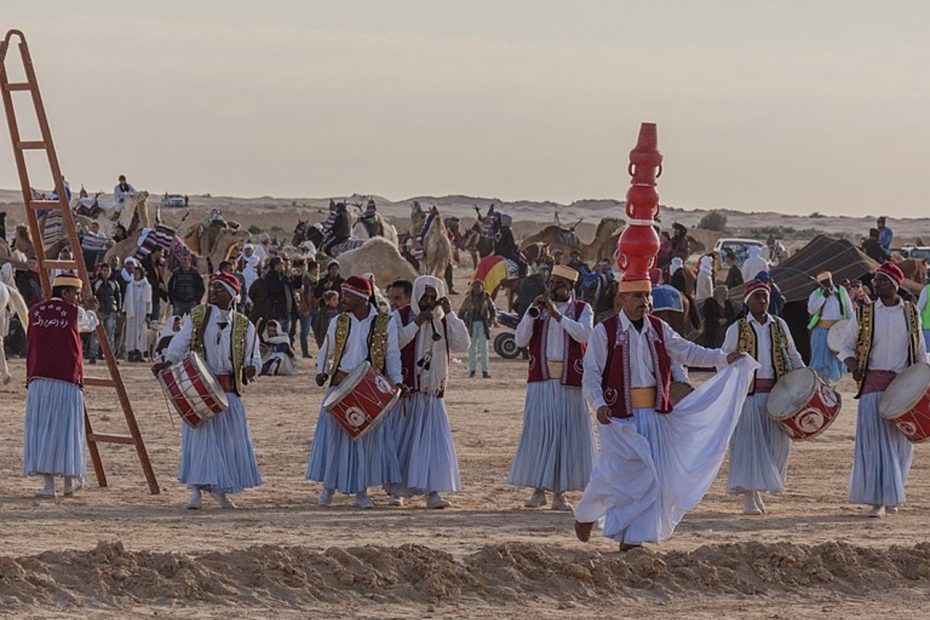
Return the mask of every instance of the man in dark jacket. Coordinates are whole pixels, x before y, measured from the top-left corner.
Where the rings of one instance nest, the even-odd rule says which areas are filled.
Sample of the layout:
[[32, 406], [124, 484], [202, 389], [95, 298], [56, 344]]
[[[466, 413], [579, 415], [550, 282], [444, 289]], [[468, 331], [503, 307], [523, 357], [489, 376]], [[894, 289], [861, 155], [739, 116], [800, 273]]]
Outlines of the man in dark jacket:
[[149, 255], [141, 260], [141, 264], [145, 273], [146, 278], [151, 286], [152, 292], [152, 308], [150, 317], [154, 322], [160, 319], [160, 305], [162, 301], [168, 301], [168, 296], [167, 291], [161, 277], [163, 259], [162, 256], [162, 248], [156, 247]]
[[173, 307], [173, 314], [183, 316], [190, 313], [191, 309], [201, 303], [205, 292], [205, 286], [201, 275], [198, 270], [192, 267], [192, 260], [190, 254], [183, 254], [180, 260], [180, 266], [173, 273], [168, 284], [168, 295]]
[[331, 256], [335, 256], [332, 251], [334, 246], [344, 242], [349, 239], [351, 232], [348, 212], [345, 204], [340, 202], [335, 205], [335, 214], [333, 223], [322, 244], [322, 251]]
[[[122, 304], [121, 288], [117, 280], [113, 278], [109, 264], [104, 263], [99, 266], [97, 275], [90, 285], [94, 296], [97, 300], [99, 306], [97, 312], [100, 323], [104, 326], [110, 347], [114, 347], [116, 334], [117, 320]], [[95, 331], [90, 335], [90, 364], [95, 363], [98, 358], [102, 359], [100, 352], [100, 344]]]
[[277, 321], [281, 327], [280, 333], [289, 333], [294, 297], [289, 278], [285, 275], [285, 263], [280, 257], [274, 256], [269, 261], [269, 267], [267, 273], [261, 278], [264, 284], [264, 312], [262, 317], [266, 322], [272, 320]]

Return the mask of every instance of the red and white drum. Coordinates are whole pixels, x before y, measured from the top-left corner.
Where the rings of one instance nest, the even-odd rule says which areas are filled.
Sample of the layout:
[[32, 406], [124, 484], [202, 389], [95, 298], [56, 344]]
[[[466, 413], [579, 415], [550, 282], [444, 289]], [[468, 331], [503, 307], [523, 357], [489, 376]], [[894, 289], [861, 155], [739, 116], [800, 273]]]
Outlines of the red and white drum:
[[326, 398], [323, 403], [323, 409], [330, 413], [353, 439], [357, 439], [376, 427], [401, 396], [400, 389], [374, 370], [366, 361], [346, 376], [340, 384]]
[[799, 368], [788, 373], [780, 378], [770, 392], [767, 404], [767, 412], [793, 440], [805, 440], [817, 436], [830, 426], [838, 414], [841, 406], [841, 397], [834, 389], [819, 378], [814, 371], [808, 368]]
[[930, 438], [930, 365], [923, 363], [911, 366], [895, 378], [884, 392], [879, 403], [879, 412], [882, 417], [892, 423], [914, 443], [922, 442]]
[[198, 354], [190, 352], [177, 363], [160, 372], [158, 378], [163, 390], [177, 412], [186, 423], [193, 427], [197, 427], [205, 420], [228, 409], [229, 405], [225, 393], [219, 383], [210, 372]]

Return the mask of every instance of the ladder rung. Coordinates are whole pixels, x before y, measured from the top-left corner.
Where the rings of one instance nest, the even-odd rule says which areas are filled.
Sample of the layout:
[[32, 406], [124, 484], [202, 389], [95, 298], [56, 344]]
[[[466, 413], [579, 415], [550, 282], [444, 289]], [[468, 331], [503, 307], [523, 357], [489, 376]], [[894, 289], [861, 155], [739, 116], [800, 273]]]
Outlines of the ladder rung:
[[116, 386], [112, 379], [100, 377], [84, 377], [83, 382], [85, 386], [112, 387]]
[[87, 437], [87, 441], [91, 442], [112, 443], [134, 445], [136, 442], [132, 436], [126, 435], [118, 435], [106, 434], [90, 433]]
[[42, 209], [57, 208], [61, 208], [61, 202], [57, 200], [30, 200], [30, 205], [34, 210]]
[[49, 270], [57, 269], [66, 270], [74, 270], [78, 269], [78, 265], [76, 261], [72, 260], [46, 260], [42, 262], [44, 267]]
[[44, 149], [47, 147], [46, 143], [43, 141], [20, 141], [18, 144], [19, 148], [25, 150], [29, 149], [33, 150]]
[[28, 82], [18, 82], [16, 83], [10, 83], [6, 85], [6, 90], [11, 91], [24, 91], [31, 90], [31, 84]]

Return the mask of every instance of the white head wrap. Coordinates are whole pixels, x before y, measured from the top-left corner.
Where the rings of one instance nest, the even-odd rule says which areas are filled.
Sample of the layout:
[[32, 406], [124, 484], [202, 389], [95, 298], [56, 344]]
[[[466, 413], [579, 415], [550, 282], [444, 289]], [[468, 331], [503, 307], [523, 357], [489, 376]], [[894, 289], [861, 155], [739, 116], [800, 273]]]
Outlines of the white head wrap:
[[[430, 370], [419, 368], [414, 369], [419, 373], [419, 391], [436, 396], [443, 388], [448, 375], [449, 358], [445, 332], [442, 322], [444, 313], [438, 302], [432, 311], [433, 318], [430, 323], [425, 323], [419, 327], [416, 349], [416, 359], [421, 361], [429, 352], [430, 356]], [[419, 303], [427, 287], [431, 287], [436, 291], [437, 301], [447, 295], [444, 281], [433, 276], [425, 275], [417, 277], [413, 284], [411, 306], [414, 316], [418, 315], [421, 311]], [[443, 339], [434, 342], [432, 337], [434, 333], [438, 333]]]
[[679, 257], [674, 257], [671, 261], [669, 272], [670, 276], [675, 274], [678, 271], [683, 268], [683, 260]]
[[708, 274], [712, 274], [713, 258], [709, 256], [703, 256], [700, 260], [700, 264], [699, 268], [700, 272]]

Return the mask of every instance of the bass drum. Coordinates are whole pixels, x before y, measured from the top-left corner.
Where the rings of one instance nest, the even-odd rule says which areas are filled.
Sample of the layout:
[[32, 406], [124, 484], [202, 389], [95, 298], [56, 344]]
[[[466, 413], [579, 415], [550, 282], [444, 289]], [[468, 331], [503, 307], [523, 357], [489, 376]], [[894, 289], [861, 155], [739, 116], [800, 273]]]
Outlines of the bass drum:
[[819, 378], [815, 372], [808, 368], [798, 368], [781, 377], [772, 389], [767, 402], [767, 413], [792, 439], [803, 440], [812, 438], [820, 434], [830, 426], [840, 411], [841, 403], [840, 394]]
[[893, 424], [913, 443], [920, 443], [930, 438], [930, 365], [923, 363], [911, 366], [896, 377], [884, 392], [879, 403], [879, 413], [884, 419]]
[[829, 328], [827, 336], [827, 347], [834, 353], [839, 353], [841, 348], [843, 339], [851, 321], [851, 319], [843, 319], [838, 321]]

